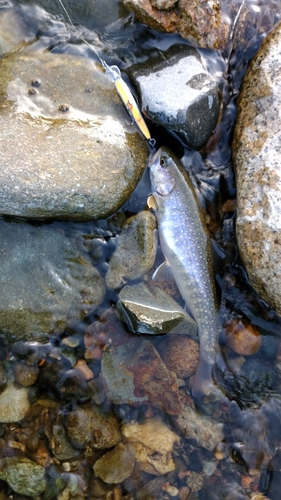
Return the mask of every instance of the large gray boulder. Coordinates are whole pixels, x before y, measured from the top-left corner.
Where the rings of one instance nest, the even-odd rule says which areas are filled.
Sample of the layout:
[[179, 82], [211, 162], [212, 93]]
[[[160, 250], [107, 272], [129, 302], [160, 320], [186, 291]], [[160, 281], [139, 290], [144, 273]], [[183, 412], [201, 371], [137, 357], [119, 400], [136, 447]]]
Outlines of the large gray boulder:
[[256, 56], [251, 63], [243, 83], [238, 105], [238, 114], [233, 145], [233, 155], [237, 184], [238, 209], [237, 214], [237, 235], [240, 252], [251, 282], [262, 297], [280, 314], [281, 310], [281, 172], [280, 167], [281, 153], [281, 23], [265, 40]]
[[103, 70], [90, 60], [74, 56], [40, 52], [18, 52], [0, 60], [0, 93], [1, 97], [0, 116], [1, 123], [0, 156], [0, 213], [31, 218], [64, 218], [80, 220], [104, 218], [113, 213], [127, 200], [140, 179], [146, 165], [147, 149], [144, 141], [134, 127], [128, 126], [128, 117], [112, 83], [105, 76]]

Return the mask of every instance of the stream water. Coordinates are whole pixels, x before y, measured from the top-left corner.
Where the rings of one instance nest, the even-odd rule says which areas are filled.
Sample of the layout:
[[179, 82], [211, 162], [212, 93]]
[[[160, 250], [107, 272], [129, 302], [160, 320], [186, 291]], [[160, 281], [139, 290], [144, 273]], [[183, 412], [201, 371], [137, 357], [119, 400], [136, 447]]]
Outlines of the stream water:
[[[26, 360], [30, 367], [37, 359], [40, 375], [29, 394], [31, 405], [28, 416], [20, 423], [0, 424], [0, 457], [29, 457], [46, 468], [48, 488], [37, 499], [89, 499], [167, 499], [171, 498], [212, 500], [252, 498], [258, 500], [265, 498], [280, 499], [281, 475], [281, 378], [276, 360], [280, 342], [281, 320], [259, 297], [249, 284], [238, 251], [235, 235], [235, 207], [236, 189], [231, 157], [231, 143], [236, 113], [236, 102], [248, 64], [266, 35], [279, 21], [281, 10], [280, 0], [246, 0], [245, 5], [252, 11], [252, 23], [242, 41], [239, 36], [239, 19], [234, 32], [233, 41], [227, 54], [210, 50], [198, 49], [207, 67], [220, 86], [222, 97], [221, 118], [214, 133], [201, 152], [189, 150], [175, 134], [151, 124], [151, 134], [156, 140], [156, 147], [168, 146], [181, 158], [184, 165], [197, 178], [200, 198], [210, 215], [209, 226], [211, 235], [228, 250], [232, 257], [231, 262], [217, 278], [217, 286], [220, 299], [220, 322], [225, 325], [233, 318], [242, 318], [262, 333], [263, 347], [251, 360], [238, 385], [229, 380], [220, 381], [227, 386], [228, 397], [220, 403], [199, 410], [200, 419], [204, 410], [213, 423], [220, 422], [224, 424], [224, 438], [214, 451], [193, 439], [185, 440], [172, 451], [177, 469], [165, 475], [153, 475], [149, 469], [137, 470], [120, 485], [117, 480], [108, 485], [94, 478], [92, 466], [105, 450], [87, 450], [86, 445], [75, 446], [73, 454], [66, 450], [64, 435], [59, 439], [54, 430], [63, 427], [66, 419], [90, 400], [88, 389], [73, 374], [71, 357], [83, 360], [85, 351], [83, 335], [87, 327], [100, 336], [100, 351], [104, 348], [102, 336], [119, 330], [119, 325], [112, 320], [111, 307], [117, 301], [116, 293], [108, 291], [102, 304], [80, 324], [72, 335], [73, 343], [59, 337], [44, 345], [21, 344], [14, 348], [3, 342], [1, 353], [0, 385], [6, 387], [6, 378], [16, 370], [19, 362]], [[165, 48], [182, 38], [176, 35], [166, 35], [158, 33], [137, 22], [132, 14], [116, 0], [63, 0], [77, 31], [71, 27], [60, 4], [56, 0], [0, 1], [0, 9], [12, 8], [19, 13], [36, 36], [32, 44], [35, 48], [45, 49], [58, 54], [73, 54], [97, 61], [96, 55], [79, 39], [79, 33], [99, 50], [100, 55], [109, 65], [117, 64], [124, 73], [134, 63], [143, 61], [153, 48]], [[46, 224], [72, 237], [79, 233], [100, 238], [103, 243], [91, 249], [93, 261], [104, 278], [107, 262], [115, 246], [115, 230], [112, 218], [108, 221], [71, 222], [55, 221]], [[107, 416], [111, 412], [120, 424], [131, 422], [140, 423], [151, 416], [161, 417], [170, 429], [174, 429], [173, 416], [163, 415], [162, 411], [148, 408], [144, 405], [139, 408], [104, 400], [102, 387], [97, 383], [92, 386], [94, 404], [101, 405]], [[135, 191], [120, 211], [128, 217], [144, 209], [150, 189], [147, 171]], [[14, 491], [0, 474], [0, 500], [11, 498], [17, 500], [29, 498]], [[100, 371], [100, 355], [86, 362], [98, 381]], [[230, 11], [232, 0], [223, 2], [226, 17]], [[220, 342], [224, 350], [225, 333], [222, 329]], [[190, 392], [186, 389], [186, 402], [191, 404]], [[199, 432], [204, 432], [205, 421], [201, 420]], [[57, 487], [60, 474], [63, 479], [63, 487]], [[30, 225], [45, 224], [41, 221], [28, 221]], [[156, 347], [161, 340], [156, 338], [151, 341]], [[161, 253], [159, 249], [157, 259], [161, 262]], [[59, 445], [65, 453], [60, 456]]]

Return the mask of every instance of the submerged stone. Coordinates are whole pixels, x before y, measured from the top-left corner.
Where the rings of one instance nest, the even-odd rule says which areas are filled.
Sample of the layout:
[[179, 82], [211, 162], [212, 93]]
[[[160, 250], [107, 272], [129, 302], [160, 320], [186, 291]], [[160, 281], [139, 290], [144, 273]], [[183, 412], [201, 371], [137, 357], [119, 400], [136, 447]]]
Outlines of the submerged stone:
[[0, 479], [5, 481], [10, 485], [11, 489], [20, 495], [24, 495], [28, 497], [37, 497], [43, 493], [46, 488], [45, 469], [28, 458], [18, 457], [8, 457], [1, 460], [0, 465]]
[[82, 254], [62, 232], [54, 229], [50, 226], [37, 226], [24, 223], [8, 223], [0, 220], [1, 237], [0, 242], [0, 255], [2, 267], [0, 278], [0, 334], [10, 342], [18, 340], [46, 340], [53, 333], [61, 333], [66, 327], [83, 318], [100, 304], [104, 297], [105, 287], [99, 274], [86, 254]]
[[160, 418], [151, 418], [146, 420], [141, 424], [134, 422], [122, 425], [122, 433], [133, 447], [135, 451], [136, 461], [139, 463], [141, 470], [157, 476], [162, 475], [175, 470], [175, 464], [172, 458], [172, 454], [175, 443], [179, 443], [180, 437], [172, 431], [169, 428]]
[[30, 404], [28, 398], [28, 390], [25, 388], [21, 388], [17, 387], [12, 383], [8, 383], [7, 387], [4, 390], [0, 395], [0, 423], [8, 423], [17, 422], [23, 419], [27, 413], [30, 407]]
[[179, 414], [181, 410], [181, 404], [177, 384], [177, 379], [175, 375], [169, 372], [161, 359], [159, 355], [150, 342], [140, 338], [133, 338], [125, 344], [118, 346], [113, 349], [103, 353], [101, 371], [108, 399], [113, 403], [118, 404], [127, 403], [136, 406], [146, 404], [162, 410], [173, 415]]
[[[150, 334], [165, 334], [169, 332], [184, 320], [188, 324], [189, 318], [185, 311], [181, 308], [177, 302], [159, 288], [154, 288], [153, 294], [144, 283], [131, 286], [125, 286], [121, 291], [119, 295], [119, 300], [117, 304], [117, 309], [122, 320], [127, 323], [130, 329], [133, 333]], [[191, 328], [193, 328], [194, 322], [190, 317]]]
[[18, 49], [23, 42], [27, 42], [33, 39], [35, 35], [30, 28], [26, 26], [21, 16], [16, 12], [12, 9], [5, 9], [1, 11], [0, 20], [0, 56], [4, 55], [12, 50]]
[[106, 285], [110, 288], [118, 288], [124, 284], [126, 280], [132, 280], [140, 278], [146, 272], [150, 270], [153, 265], [155, 259], [157, 247], [156, 220], [153, 214], [148, 211], [143, 211], [129, 218], [122, 227], [122, 231], [118, 237], [117, 243], [117, 247], [110, 261], [106, 277]]
[[180, 415], [176, 417], [176, 423], [187, 439], [192, 439], [196, 441], [197, 445], [211, 451], [213, 451], [218, 444], [224, 439], [223, 424], [215, 422], [213, 419], [197, 412], [194, 406], [189, 406], [185, 405]]
[[178, 378], [184, 379], [194, 374], [199, 358], [199, 343], [186, 335], [169, 335], [157, 348], [164, 362], [168, 369], [175, 372]]
[[150, 119], [163, 126], [179, 133], [191, 149], [199, 149], [204, 145], [216, 126], [220, 103], [219, 92], [217, 84], [203, 66], [199, 53], [193, 47], [178, 44], [172, 46], [167, 50], [161, 52], [144, 63], [131, 67], [130, 72], [135, 81], [141, 95], [143, 111]]
[[118, 444], [121, 439], [118, 421], [114, 415], [103, 410], [95, 405], [90, 408], [80, 408], [70, 412], [67, 416], [67, 434], [74, 446], [80, 448], [87, 445], [88, 448], [99, 449], [103, 449], [110, 448]]
[[134, 467], [135, 457], [135, 452], [133, 447], [129, 444], [124, 445], [123, 443], [119, 443], [114, 449], [108, 452], [95, 462], [93, 468], [95, 475], [99, 477], [106, 483], [120, 483], [131, 475]]
[[[64, 218], [81, 220], [103, 218], [113, 213], [127, 200], [139, 181], [146, 165], [147, 149], [144, 141], [134, 127], [129, 130], [126, 113], [115, 91], [114, 86], [92, 60], [63, 54], [58, 55], [48, 52], [18, 52], [0, 60], [0, 94], [4, 96], [0, 112], [2, 129], [0, 148], [0, 213], [33, 218]], [[35, 80], [41, 83], [37, 88], [31, 84]], [[93, 88], [93, 92], [84, 92], [89, 87]]]

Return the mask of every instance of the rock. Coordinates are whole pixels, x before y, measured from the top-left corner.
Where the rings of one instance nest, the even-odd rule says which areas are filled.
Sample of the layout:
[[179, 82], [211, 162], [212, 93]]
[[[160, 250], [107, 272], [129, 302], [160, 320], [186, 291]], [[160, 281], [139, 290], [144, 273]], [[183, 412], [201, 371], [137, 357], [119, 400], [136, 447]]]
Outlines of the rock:
[[23, 223], [7, 223], [0, 220], [0, 254], [2, 269], [0, 280], [1, 297], [0, 304], [0, 313], [1, 333], [9, 342], [19, 340], [41, 341], [48, 339], [53, 332], [60, 333], [64, 331], [67, 325], [82, 319], [98, 305], [102, 302], [106, 290], [99, 274], [86, 254], [77, 250], [72, 242], [60, 231], [55, 230], [49, 225], [36, 226]]
[[80, 451], [72, 447], [67, 437], [67, 434], [65, 429], [61, 424], [57, 424], [52, 426], [52, 434], [48, 435], [49, 441], [49, 445], [52, 452], [56, 459], [63, 461], [72, 459], [76, 457], [80, 454]]
[[35, 33], [32, 33], [31, 29], [26, 26], [22, 18], [18, 13], [11, 9], [6, 9], [8, 10], [1, 11], [0, 20], [0, 56], [1, 56], [13, 50], [18, 49], [22, 42], [27, 42], [31, 40], [35, 37]]
[[108, 452], [95, 462], [93, 469], [96, 476], [101, 478], [105, 483], [120, 483], [131, 475], [134, 467], [135, 457], [135, 452], [133, 447], [129, 444], [124, 445], [123, 443], [119, 443], [114, 449]]
[[7, 386], [4, 390], [0, 395], [0, 423], [8, 423], [17, 422], [23, 419], [27, 413], [30, 407], [30, 404], [28, 400], [28, 390], [25, 388], [19, 388], [13, 385], [10, 381]]
[[250, 65], [243, 83], [238, 105], [238, 113], [233, 145], [233, 157], [236, 175], [238, 204], [236, 224], [236, 231], [240, 253], [252, 284], [261, 296], [265, 300], [280, 314], [281, 310], [281, 283], [279, 277], [281, 273], [281, 196], [280, 181], [281, 175], [279, 169], [281, 133], [280, 123], [281, 111], [281, 86], [279, 69], [281, 61], [281, 25], [279, 24], [267, 37]]
[[171, 0], [123, 0], [124, 4], [133, 11], [139, 21], [156, 30], [171, 33], [177, 33], [191, 42], [192, 45], [222, 51], [224, 55], [228, 54], [235, 45], [236, 49], [254, 46], [258, 36], [267, 32], [278, 22], [279, 4], [275, 2], [258, 2], [258, 8], [253, 7], [252, 2], [227, 2], [220, 0], [179, 0], [175, 2]]
[[[1, 124], [6, 133], [1, 135], [0, 162], [2, 167], [0, 173], [0, 213], [29, 218], [64, 218], [81, 220], [103, 218], [115, 212], [128, 198], [136, 186], [146, 166], [147, 152], [145, 142], [136, 131], [125, 132], [127, 116], [112, 84], [92, 60], [68, 55], [50, 53], [51, 52], [18, 52], [5, 58], [0, 61], [1, 80], [0, 85], [0, 92], [4, 97], [1, 109]], [[32, 85], [33, 79], [41, 85], [37, 88]], [[94, 92], [84, 92], [90, 85]]]
[[165, 339], [163, 341], [157, 349], [159, 351], [160, 355], [168, 369], [174, 372], [180, 378], [187, 378], [194, 374], [199, 358], [199, 345], [195, 340], [183, 335], [171, 335]]
[[133, 338], [125, 344], [118, 346], [113, 349], [103, 353], [101, 371], [106, 393], [109, 400], [115, 404], [121, 404], [126, 403], [136, 406], [147, 404], [173, 415], [179, 414], [181, 410], [181, 404], [177, 384], [177, 380], [175, 374], [169, 372], [161, 359], [159, 355], [150, 342], [140, 338]]
[[136, 459], [140, 466], [141, 470], [145, 471], [151, 474], [159, 476], [175, 470], [175, 465], [171, 455], [173, 451], [174, 444], [179, 442], [180, 440], [179, 436], [170, 430], [160, 418], [153, 418], [145, 420], [142, 424], [136, 423], [138, 422], [132, 423], [124, 424], [122, 428], [122, 433], [130, 444], [134, 447]]
[[119, 429], [119, 424], [115, 416], [111, 413], [105, 411], [94, 405], [90, 408], [82, 408], [69, 412], [67, 416], [67, 434], [73, 445], [80, 448], [86, 446], [96, 449], [103, 449], [110, 448], [118, 444], [121, 439], [121, 435]]
[[12, 490], [20, 495], [24, 495], [30, 497], [36, 497], [42, 494], [46, 488], [45, 469], [28, 458], [14, 457], [10, 458], [8, 457], [1, 460], [0, 475], [0, 479], [7, 482]]
[[205, 448], [208, 450], [213, 451], [218, 444], [224, 439], [223, 424], [214, 422], [211, 418], [202, 415], [196, 411], [194, 407], [185, 405], [180, 415], [176, 417], [176, 423], [187, 439], [194, 439], [198, 446]]
[[131, 280], [138, 279], [152, 267], [155, 259], [157, 247], [156, 220], [153, 214], [148, 211], [143, 211], [129, 218], [122, 227], [122, 231], [118, 237], [117, 243], [117, 247], [110, 261], [106, 277], [106, 283], [107, 287], [113, 289], [118, 288], [124, 284], [126, 280]]
[[254, 326], [250, 325], [248, 321], [244, 319], [232, 319], [226, 326], [226, 341], [228, 346], [235, 352], [244, 356], [249, 355], [253, 355], [258, 351], [261, 346], [262, 342], [262, 337], [258, 329]]
[[132, 286], [126, 286], [121, 290], [117, 304], [117, 310], [121, 319], [126, 322], [133, 333], [152, 334], [164, 334], [169, 332], [185, 319], [185, 323], [190, 324], [192, 329], [194, 326], [194, 322], [179, 305], [169, 296], [159, 288], [154, 288], [152, 293], [144, 283], [140, 283]]
[[14, 371], [15, 381], [19, 384], [24, 387], [29, 387], [34, 384], [35, 384], [38, 378], [39, 372], [39, 368], [36, 366], [28, 366], [27, 364], [23, 363], [17, 363]]
[[130, 74], [139, 90], [141, 96], [142, 108], [146, 116], [160, 125], [179, 133], [189, 147], [193, 149], [199, 149], [204, 145], [216, 126], [219, 111], [220, 103], [218, 86], [203, 66], [199, 53], [192, 47], [181, 44], [175, 44], [165, 51], [162, 50], [146, 61], [130, 68]]

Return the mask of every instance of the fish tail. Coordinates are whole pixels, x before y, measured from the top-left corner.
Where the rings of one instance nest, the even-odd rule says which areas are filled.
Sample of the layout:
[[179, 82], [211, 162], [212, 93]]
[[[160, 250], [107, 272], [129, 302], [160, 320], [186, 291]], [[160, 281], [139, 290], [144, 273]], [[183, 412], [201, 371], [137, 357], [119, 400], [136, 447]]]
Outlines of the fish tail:
[[209, 402], [213, 402], [223, 398], [224, 394], [219, 386], [217, 386], [214, 380], [214, 364], [207, 360], [205, 356], [201, 353], [200, 353], [198, 362], [191, 391], [192, 395], [195, 400], [201, 400], [203, 399]]

